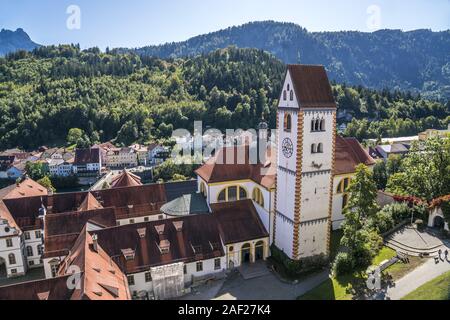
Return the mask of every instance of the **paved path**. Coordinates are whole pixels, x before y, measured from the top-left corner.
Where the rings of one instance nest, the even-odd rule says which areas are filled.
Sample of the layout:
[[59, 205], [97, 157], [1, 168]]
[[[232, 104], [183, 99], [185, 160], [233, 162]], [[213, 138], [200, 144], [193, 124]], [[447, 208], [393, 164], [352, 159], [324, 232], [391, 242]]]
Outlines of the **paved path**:
[[449, 271], [450, 271], [450, 263], [444, 260], [436, 264], [434, 259], [430, 259], [427, 262], [411, 272], [396, 282], [395, 281], [395, 286], [387, 289], [386, 293], [386, 297], [392, 300], [398, 300], [402, 298], [419, 287], [441, 275]]
[[272, 272], [264, 276], [247, 280], [244, 280], [241, 275], [237, 274], [232, 275], [224, 284], [222, 288], [217, 295], [215, 299], [218, 300], [293, 300], [314, 288], [329, 278], [329, 271], [325, 271], [311, 276], [296, 284], [281, 282]]

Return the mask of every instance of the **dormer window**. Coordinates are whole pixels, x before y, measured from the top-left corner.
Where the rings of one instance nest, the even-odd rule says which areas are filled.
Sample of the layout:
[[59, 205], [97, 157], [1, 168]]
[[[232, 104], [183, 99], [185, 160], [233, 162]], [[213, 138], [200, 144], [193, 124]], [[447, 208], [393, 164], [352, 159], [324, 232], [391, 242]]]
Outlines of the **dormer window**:
[[170, 252], [170, 242], [167, 240], [161, 240], [159, 246], [158, 246], [162, 255], [167, 254]]
[[157, 230], [158, 235], [162, 235], [164, 234], [165, 226], [166, 225], [157, 225], [156, 227], [155, 225], [156, 232]]
[[134, 260], [135, 256], [135, 251], [132, 249], [123, 249], [121, 250], [123, 255], [127, 261]]

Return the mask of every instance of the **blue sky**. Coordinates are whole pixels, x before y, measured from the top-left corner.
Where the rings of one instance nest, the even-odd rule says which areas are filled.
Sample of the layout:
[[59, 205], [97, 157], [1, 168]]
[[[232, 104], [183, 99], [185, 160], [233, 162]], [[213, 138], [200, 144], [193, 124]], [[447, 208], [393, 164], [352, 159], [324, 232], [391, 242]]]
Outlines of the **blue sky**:
[[[375, 5], [379, 8], [379, 19], [376, 20], [380, 28], [410, 30], [424, 28], [437, 31], [450, 29], [450, 0], [288, 0], [132, 0], [0, 0], [0, 28], [11, 29], [22, 28], [39, 44], [80, 43], [83, 48], [94, 46], [104, 47], [136, 47], [167, 42], [185, 40], [193, 36], [256, 20], [273, 20], [297, 23], [311, 31], [327, 31], [348, 30], [373, 31], [367, 21], [374, 15], [366, 13], [369, 7]], [[69, 15], [65, 12], [70, 5], [76, 5], [81, 9], [80, 29], [69, 30], [66, 25]]]

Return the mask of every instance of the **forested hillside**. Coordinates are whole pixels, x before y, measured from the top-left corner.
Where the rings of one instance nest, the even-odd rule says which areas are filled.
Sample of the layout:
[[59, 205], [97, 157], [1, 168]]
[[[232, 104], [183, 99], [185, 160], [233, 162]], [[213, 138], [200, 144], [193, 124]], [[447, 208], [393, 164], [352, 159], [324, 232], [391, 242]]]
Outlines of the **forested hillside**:
[[[161, 58], [193, 56], [234, 45], [240, 48], [257, 48], [270, 52], [286, 63], [322, 64], [326, 66], [331, 79], [338, 82], [380, 89], [388, 88], [421, 93], [431, 99], [450, 99], [450, 30], [436, 33], [429, 30], [420, 30], [405, 32], [398, 30], [382, 30], [370, 33], [348, 31], [336, 32], [310, 32], [294, 23], [265, 22], [254, 22], [208, 34], [195, 37], [184, 42], [173, 43], [136, 49], [135, 52], [141, 55], [155, 56]], [[129, 50], [121, 48], [122, 52]]]
[[[263, 118], [274, 128], [277, 101], [285, 68], [284, 64], [273, 56], [260, 50], [229, 48], [193, 58], [165, 60], [129, 54], [102, 53], [96, 48], [82, 51], [76, 46], [60, 46], [56, 47], [40, 47], [31, 52], [19, 52], [0, 59], [0, 149], [15, 147], [33, 148], [54, 143], [63, 144], [70, 128], [80, 128], [85, 132], [87, 140], [91, 143], [116, 139], [118, 143], [146, 142], [155, 138], [168, 138], [174, 128], [193, 128], [193, 120], [203, 120], [205, 125], [222, 129], [255, 127]], [[442, 128], [449, 123], [450, 105], [426, 100], [407, 93], [383, 91], [379, 92], [358, 87], [335, 85], [334, 91], [342, 118], [371, 119], [353, 123], [349, 127], [349, 132], [361, 138], [394, 135], [414, 134], [429, 127]]]

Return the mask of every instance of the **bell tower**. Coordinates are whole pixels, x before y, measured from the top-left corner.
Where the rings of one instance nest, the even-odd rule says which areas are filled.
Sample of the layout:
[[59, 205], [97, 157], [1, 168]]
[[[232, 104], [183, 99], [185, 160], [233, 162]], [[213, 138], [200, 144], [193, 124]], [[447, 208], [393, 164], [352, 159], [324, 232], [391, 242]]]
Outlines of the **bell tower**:
[[276, 190], [274, 224], [274, 242], [276, 246], [287, 254], [291, 259], [296, 260], [307, 257], [329, 253], [329, 245], [331, 226], [331, 220], [332, 188], [333, 180], [336, 122], [336, 106], [327, 75], [323, 66], [289, 65], [287, 69], [277, 113], [277, 166]]

